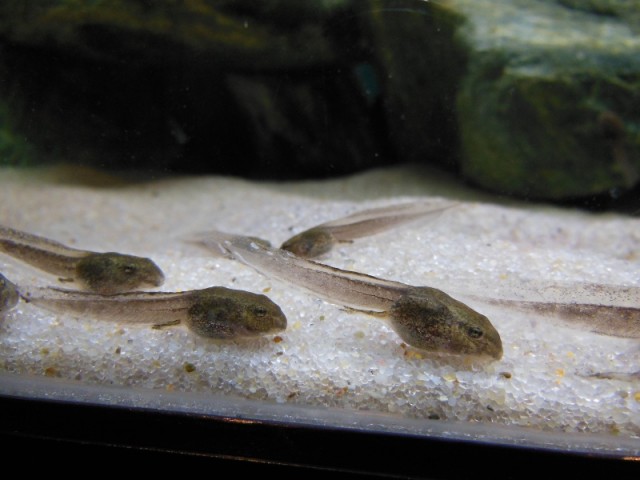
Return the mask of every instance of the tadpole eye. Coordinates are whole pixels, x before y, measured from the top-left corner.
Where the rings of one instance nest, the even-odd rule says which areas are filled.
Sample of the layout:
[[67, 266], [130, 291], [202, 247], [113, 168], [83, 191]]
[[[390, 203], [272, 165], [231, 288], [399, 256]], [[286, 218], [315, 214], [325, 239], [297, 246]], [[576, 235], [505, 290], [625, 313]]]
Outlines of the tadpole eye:
[[252, 309], [253, 313], [257, 316], [259, 317], [263, 317], [267, 315], [267, 313], [268, 313], [266, 308], [259, 306], [254, 306]]
[[124, 273], [129, 274], [134, 274], [137, 270], [136, 266], [134, 265], [125, 265], [123, 268]]
[[479, 328], [474, 326], [471, 326], [467, 328], [467, 333], [471, 338], [476, 339], [481, 338], [483, 335], [483, 330]]

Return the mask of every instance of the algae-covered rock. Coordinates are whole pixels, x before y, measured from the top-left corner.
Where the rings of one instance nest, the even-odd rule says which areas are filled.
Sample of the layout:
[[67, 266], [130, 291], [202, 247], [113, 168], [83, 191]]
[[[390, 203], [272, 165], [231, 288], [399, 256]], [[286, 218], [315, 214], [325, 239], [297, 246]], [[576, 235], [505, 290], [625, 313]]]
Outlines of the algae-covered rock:
[[627, 23], [640, 20], [640, 0], [546, 0], [552, 1], [564, 6], [579, 10], [604, 15], [609, 15], [624, 18]]
[[459, 33], [460, 40], [468, 46], [468, 66], [458, 97], [458, 114], [463, 152], [461, 170], [468, 179], [491, 190], [533, 198], [562, 199], [627, 189], [637, 183], [640, 175], [640, 38], [626, 25], [617, 20], [609, 20], [550, 3], [540, 3], [517, 0], [502, 2], [500, 9], [490, 0], [451, 0], [451, 6], [467, 15], [467, 21]]
[[565, 199], [609, 192], [616, 194], [635, 185], [640, 177], [639, 113], [640, 39], [633, 29], [633, 1], [594, 0], [589, 4], [567, 0], [444, 0], [440, 2], [371, 1], [365, 24], [372, 42], [372, 55], [379, 69], [384, 111], [391, 143], [404, 161], [450, 165], [469, 181], [490, 190], [528, 198]]

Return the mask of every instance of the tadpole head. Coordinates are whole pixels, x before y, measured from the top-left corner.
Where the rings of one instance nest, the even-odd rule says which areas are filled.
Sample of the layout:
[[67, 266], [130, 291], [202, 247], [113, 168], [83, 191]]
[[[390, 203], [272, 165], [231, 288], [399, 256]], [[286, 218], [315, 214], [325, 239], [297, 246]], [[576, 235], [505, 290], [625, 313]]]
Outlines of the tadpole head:
[[280, 307], [264, 295], [221, 287], [212, 287], [200, 291], [194, 297], [193, 305], [189, 309], [188, 327], [200, 336], [211, 338], [228, 339], [258, 336], [283, 331], [287, 325], [287, 320]]
[[148, 258], [126, 255], [113, 252], [89, 254], [80, 260], [76, 269], [77, 278], [87, 289], [97, 293], [108, 295], [136, 290], [142, 288], [158, 287], [164, 283], [164, 274], [156, 264]]
[[0, 273], [0, 314], [11, 309], [18, 303], [19, 299], [19, 295], [17, 287], [11, 282], [2, 275]]
[[334, 236], [324, 228], [312, 228], [294, 236], [284, 242], [280, 248], [288, 251], [302, 258], [314, 258], [326, 254], [332, 249], [336, 242]]
[[499, 360], [503, 353], [502, 342], [499, 334], [488, 318], [441, 291], [430, 287], [416, 287], [395, 303], [391, 312], [391, 321], [395, 330], [406, 343], [414, 347], [428, 351], [467, 355], [486, 356]]

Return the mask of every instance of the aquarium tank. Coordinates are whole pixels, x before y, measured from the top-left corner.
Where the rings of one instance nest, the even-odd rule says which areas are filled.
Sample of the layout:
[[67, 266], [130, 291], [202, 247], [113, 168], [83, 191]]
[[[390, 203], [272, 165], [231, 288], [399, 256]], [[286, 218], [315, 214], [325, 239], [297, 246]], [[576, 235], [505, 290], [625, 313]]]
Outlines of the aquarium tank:
[[639, 476], [640, 442], [640, 2], [636, 0], [189, 0], [4, 0], [0, 5], [0, 431], [9, 454], [29, 451], [39, 458], [108, 458], [146, 463], [218, 466], [242, 473], [327, 473], [411, 478], [514, 477], [523, 465], [535, 476], [570, 467], [575, 475]]

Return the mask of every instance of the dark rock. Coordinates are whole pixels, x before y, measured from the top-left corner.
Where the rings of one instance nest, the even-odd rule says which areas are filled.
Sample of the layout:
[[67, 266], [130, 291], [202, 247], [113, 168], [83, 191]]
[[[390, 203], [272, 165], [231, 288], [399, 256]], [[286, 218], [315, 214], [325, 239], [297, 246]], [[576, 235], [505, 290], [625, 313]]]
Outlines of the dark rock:
[[618, 195], [631, 190], [640, 178], [640, 0], [374, 0], [274, 1], [226, 0], [162, 1], [136, 0], [19, 1], [0, 2], [0, 151], [3, 163], [19, 164], [52, 159], [100, 166], [231, 173], [261, 177], [319, 176], [345, 173], [396, 161], [439, 164], [459, 173], [466, 180], [489, 190], [529, 198], [566, 200], [596, 195]]
[[253, 170], [263, 172], [262, 175], [288, 177], [293, 172], [307, 176], [322, 176], [338, 174], [375, 167], [387, 160], [384, 136], [381, 126], [375, 124], [376, 115], [369, 115], [372, 110], [362, 95], [357, 95], [358, 88], [356, 84], [357, 73], [353, 70], [324, 70], [297, 75], [228, 75], [227, 84], [234, 97], [246, 123], [245, 131], [250, 132], [246, 139], [254, 160]]
[[[335, 61], [335, 52], [322, 30], [323, 23], [343, 9], [347, 2], [342, 0], [326, 1], [302, 6], [293, 1], [258, 2], [223, 0], [198, 0], [187, 2], [172, 0], [155, 1], [149, 0], [79, 0], [72, 2], [56, 0], [40, 0], [36, 2], [24, 2], [20, 0], [4, 0], [0, 5], [0, 34], [13, 43], [58, 49], [104, 61], [144, 63], [183, 66], [185, 59], [219, 63], [225, 68], [269, 69], [278, 68], [300, 68], [306, 65], [326, 64]], [[291, 21], [298, 14], [298, 22]]]
[[361, 20], [371, 39], [371, 53], [380, 75], [383, 107], [390, 141], [401, 159], [406, 162], [439, 164], [454, 169], [458, 153], [458, 120], [455, 109], [455, 101], [466, 63], [466, 53], [455, 40], [455, 34], [462, 22], [463, 16], [439, 2], [419, 2], [408, 0], [371, 0], [369, 8], [362, 13]]
[[[265, 3], [246, 1], [89, 1], [65, 2], [44, 1], [35, 2], [8, 1], [0, 3], [0, 66], [0, 107], [6, 99], [6, 114], [0, 148], [19, 153], [4, 157], [4, 163], [28, 163], [46, 158], [111, 167], [154, 168], [164, 170], [221, 172], [258, 176], [340, 174], [380, 162], [384, 134], [372, 135], [370, 114], [374, 108], [359, 91], [357, 68], [363, 58], [348, 22], [339, 19], [351, 2], [340, 0], [306, 3], [283, 0]], [[20, 138], [36, 148], [35, 153], [20, 146]]]
[[5, 165], [26, 166], [30, 164], [30, 160], [34, 157], [33, 147], [30, 144], [19, 132], [15, 127], [15, 120], [11, 114], [11, 110], [5, 99], [0, 99], [0, 165]]

